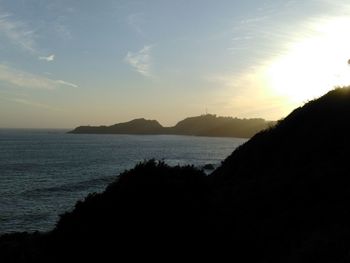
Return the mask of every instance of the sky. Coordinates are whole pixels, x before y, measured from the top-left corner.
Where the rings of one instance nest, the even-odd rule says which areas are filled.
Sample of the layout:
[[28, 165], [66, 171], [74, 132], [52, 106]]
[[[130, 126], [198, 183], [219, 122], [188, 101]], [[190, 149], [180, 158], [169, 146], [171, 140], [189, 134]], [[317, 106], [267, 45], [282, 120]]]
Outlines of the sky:
[[286, 116], [295, 108], [323, 94], [334, 87], [350, 84], [350, 67], [348, 63], [350, 56], [350, 5], [344, 0], [269, 0], [185, 0], [103, 0], [0, 0], [0, 128], [73, 128], [80, 125], [109, 125], [137, 118], [155, 119], [165, 126], [171, 126], [185, 117], [196, 116], [206, 113], [243, 118], [263, 118], [269, 120], [277, 120]]

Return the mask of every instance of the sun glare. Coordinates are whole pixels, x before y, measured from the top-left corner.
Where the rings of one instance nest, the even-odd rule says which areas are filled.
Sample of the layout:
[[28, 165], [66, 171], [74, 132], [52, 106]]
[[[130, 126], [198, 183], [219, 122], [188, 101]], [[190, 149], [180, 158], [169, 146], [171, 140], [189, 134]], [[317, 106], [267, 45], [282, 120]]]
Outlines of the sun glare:
[[350, 22], [350, 18], [340, 18], [317, 24], [312, 26], [312, 36], [296, 42], [288, 47], [288, 52], [274, 60], [268, 65], [266, 73], [271, 91], [276, 94], [287, 97], [291, 102], [300, 103], [312, 99], [321, 95], [336, 86], [350, 85], [350, 67], [348, 61], [350, 58], [350, 33], [349, 35]]

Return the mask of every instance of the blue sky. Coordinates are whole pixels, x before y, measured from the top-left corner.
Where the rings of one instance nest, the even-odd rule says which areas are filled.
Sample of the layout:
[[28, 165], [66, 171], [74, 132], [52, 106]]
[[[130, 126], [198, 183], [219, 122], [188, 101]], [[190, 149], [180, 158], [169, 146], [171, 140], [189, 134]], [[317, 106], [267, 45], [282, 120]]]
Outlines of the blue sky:
[[220, 115], [246, 118], [257, 117], [274, 120], [284, 117], [294, 108], [322, 94], [336, 85], [350, 84], [350, 70], [346, 62], [350, 57], [350, 38], [347, 34], [350, 27], [350, 6], [347, 1], [331, 0], [312, 0], [296, 1], [276, 0], [264, 1], [260, 0], [234, 1], [219, 0], [135, 1], [131, 0], [119, 1], [17, 0], [7, 1], [1, 0], [0, 5], [0, 127], [57, 128], [70, 128], [80, 125], [107, 125], [141, 117], [158, 120], [164, 125], [173, 125], [184, 117], [199, 115], [207, 111]]

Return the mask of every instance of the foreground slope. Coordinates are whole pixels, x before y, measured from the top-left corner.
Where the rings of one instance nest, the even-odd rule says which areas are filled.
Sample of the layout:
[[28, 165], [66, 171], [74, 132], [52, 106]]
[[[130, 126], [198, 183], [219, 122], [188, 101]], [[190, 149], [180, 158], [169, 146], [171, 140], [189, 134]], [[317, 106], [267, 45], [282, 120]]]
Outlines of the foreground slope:
[[83, 201], [78, 201], [73, 211], [62, 214], [54, 230], [48, 233], [27, 234], [23, 233], [0, 236], [0, 262], [110, 262], [122, 260], [126, 257], [130, 260], [140, 257], [154, 259], [158, 257], [166, 261], [174, 257], [173, 253], [179, 253], [183, 255], [183, 251], [192, 251], [200, 242], [204, 244], [209, 233], [207, 203], [210, 195], [209, 178], [201, 171], [191, 166], [181, 167], [170, 167], [162, 162], [150, 161], [139, 164], [134, 168], [121, 174], [115, 182], [109, 185], [103, 193], [90, 195]]
[[48, 233], [31, 235], [21, 234], [0, 237], [0, 253], [5, 259], [0, 262], [61, 262], [73, 259], [79, 262], [95, 259], [100, 262], [107, 262], [106, 258], [111, 257], [117, 261], [127, 254], [130, 258], [140, 254], [144, 259], [162, 257], [163, 262], [180, 255], [187, 258], [189, 254], [198, 258], [225, 255], [238, 262], [348, 262], [350, 258], [350, 177], [348, 159], [350, 155], [350, 88], [335, 90], [297, 109], [274, 127], [259, 133], [231, 154], [212, 175], [206, 176], [200, 171], [190, 167], [169, 167], [165, 164], [152, 161], [141, 164], [123, 174], [101, 194], [93, 194], [77, 204], [74, 210], [63, 215], [54, 230]]
[[215, 191], [215, 206], [225, 207], [220, 216], [222, 229], [226, 229], [231, 238], [238, 242], [243, 239], [249, 240], [249, 249], [253, 248], [265, 254], [268, 259], [281, 257], [282, 262], [288, 259], [293, 262], [342, 262], [349, 259], [350, 245], [350, 171], [348, 163], [350, 152], [350, 88], [332, 90], [326, 95], [295, 110], [275, 127], [258, 134], [231, 154], [212, 175], [216, 182]]

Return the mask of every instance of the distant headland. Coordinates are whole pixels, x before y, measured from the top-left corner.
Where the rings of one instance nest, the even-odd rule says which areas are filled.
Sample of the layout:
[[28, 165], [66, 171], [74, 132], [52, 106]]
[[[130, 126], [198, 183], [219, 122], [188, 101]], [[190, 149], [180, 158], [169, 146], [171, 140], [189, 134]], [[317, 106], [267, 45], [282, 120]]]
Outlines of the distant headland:
[[207, 136], [216, 137], [228, 137], [249, 138], [258, 132], [274, 125], [275, 121], [267, 121], [260, 118], [246, 119], [242, 119], [230, 117], [222, 117], [211, 114], [207, 114], [199, 116], [187, 118], [179, 122], [174, 127], [163, 127], [157, 120], [147, 120], [143, 118], [131, 120], [130, 122], [119, 123], [109, 126], [80, 126], [69, 132], [69, 133], [80, 134], [128, 134], [151, 135], [158, 135], [162, 134], [177, 135]]

